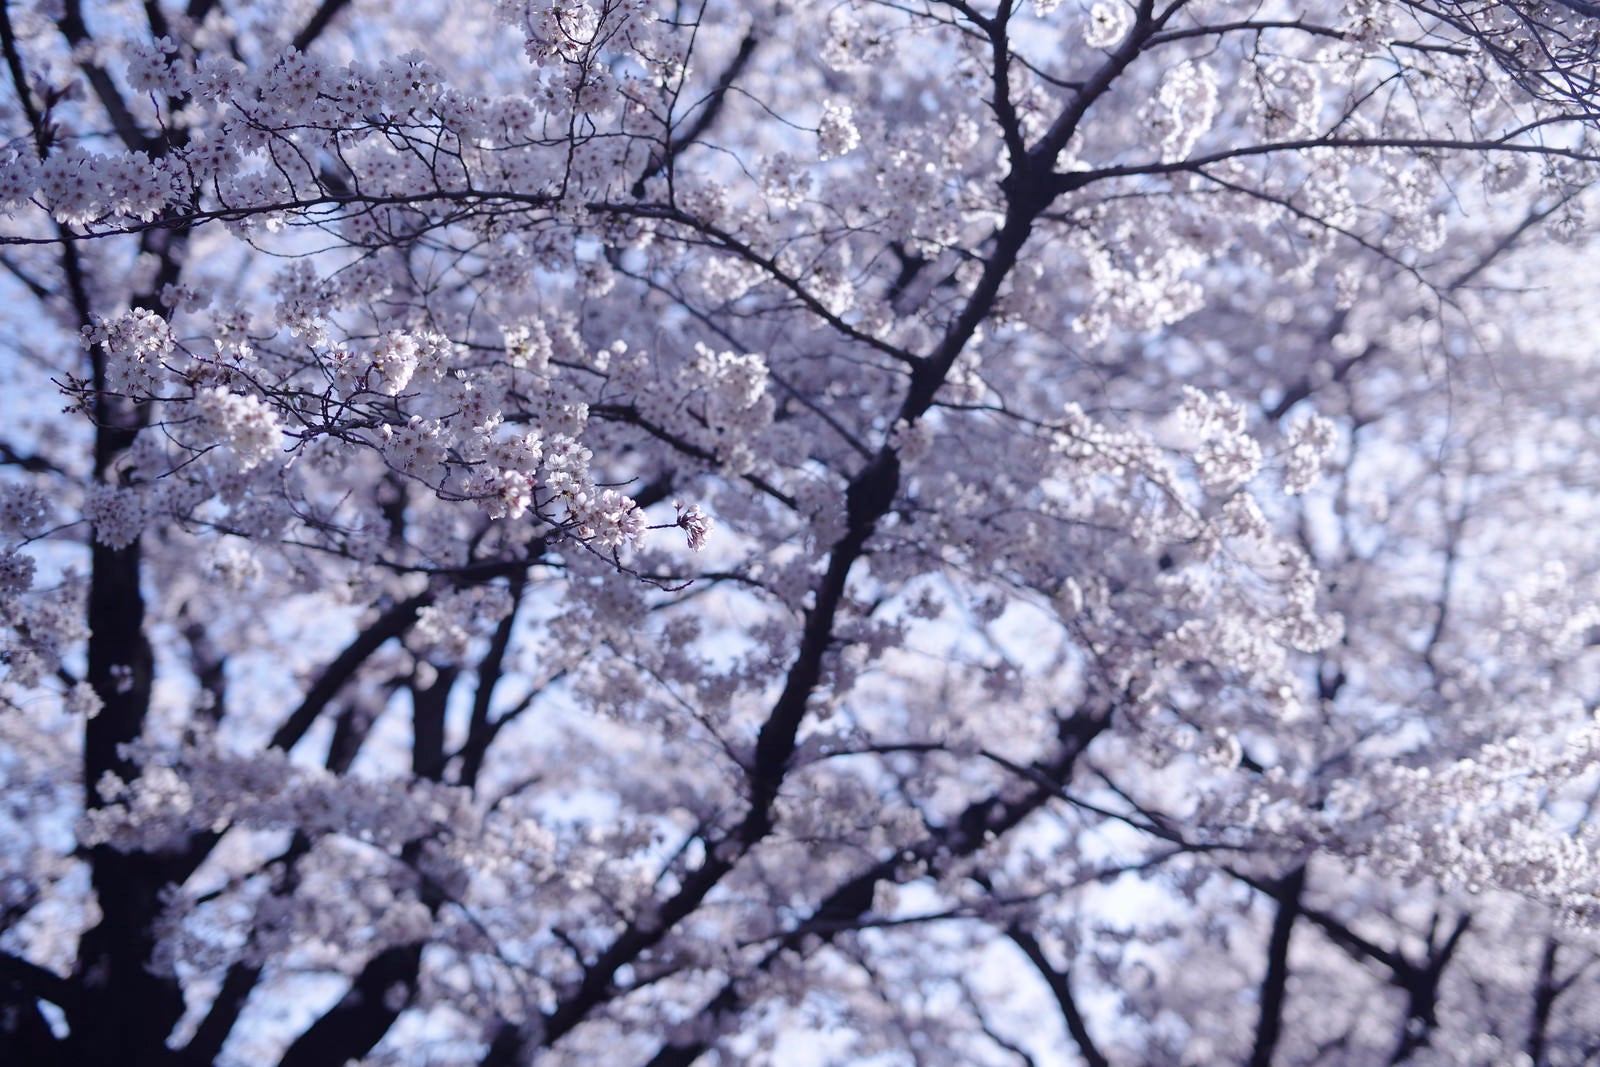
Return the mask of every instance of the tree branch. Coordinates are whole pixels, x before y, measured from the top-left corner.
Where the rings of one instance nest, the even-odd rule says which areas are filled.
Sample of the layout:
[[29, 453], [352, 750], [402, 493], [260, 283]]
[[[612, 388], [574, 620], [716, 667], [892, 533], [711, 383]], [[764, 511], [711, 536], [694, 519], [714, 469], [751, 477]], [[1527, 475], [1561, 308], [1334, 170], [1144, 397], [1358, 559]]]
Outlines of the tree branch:
[[348, 6], [349, 0], [324, 0], [306, 24], [294, 37], [291, 42], [291, 48], [303, 52], [324, 33], [335, 17]]
[[1088, 1030], [1086, 1021], [1073, 996], [1067, 970], [1057, 970], [1050, 962], [1038, 940], [1018, 923], [1013, 922], [1006, 928], [1006, 934], [1023, 952], [1045, 980], [1061, 1012], [1066, 1025], [1081, 1055], [1089, 1067], [1110, 1067], [1110, 1062], [1094, 1042]]
[[1307, 870], [1303, 864], [1281, 880], [1277, 895], [1278, 907], [1268, 945], [1268, 962], [1259, 993], [1259, 1015], [1255, 1041], [1248, 1067], [1270, 1067], [1282, 1030], [1283, 1013], [1290, 971], [1288, 957], [1292, 932], [1300, 913], [1301, 901], [1306, 886]]

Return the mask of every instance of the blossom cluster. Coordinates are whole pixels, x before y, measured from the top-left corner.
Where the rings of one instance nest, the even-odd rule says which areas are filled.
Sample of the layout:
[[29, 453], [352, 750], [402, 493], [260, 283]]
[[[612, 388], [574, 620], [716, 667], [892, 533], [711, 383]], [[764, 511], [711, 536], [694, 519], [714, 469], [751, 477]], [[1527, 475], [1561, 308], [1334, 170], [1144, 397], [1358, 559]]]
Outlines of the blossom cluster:
[[[0, 850], [0, 908], [21, 915], [6, 949], [75, 984], [106, 937], [51, 933], [119, 874], [112, 851], [203, 858], [139, 918], [158, 944], [132, 966], [190, 1008], [160, 1036], [177, 1046], [231, 1010], [210, 987], [257, 976], [225, 1055], [254, 1060], [263, 1008], [310, 971], [367, 998], [363, 975], [411, 959], [378, 1000], [393, 1026], [371, 1057], [406, 1058], [406, 1034], [444, 1034], [437, 1059], [651, 1060], [670, 1037], [730, 1061], [825, 1018], [843, 1060], [894, 1058], [899, 1033], [974, 1064], [1034, 1056], [989, 978], [1026, 960], [1053, 990], [1095, 998], [1075, 1037], [1086, 1062], [1402, 1061], [1370, 1035], [1397, 1015], [1465, 1034], [1459, 1000], [1404, 1006], [1413, 949], [1438, 945], [1420, 902], [1473, 916], [1473, 938], [1507, 902], [1593, 925], [1594, 839], [1579, 811], [1600, 751], [1586, 719], [1599, 691], [1593, 547], [1592, 389], [1517, 332], [1518, 243], [1579, 234], [1595, 163], [1588, 126], [1495, 51], [1542, 18], [1534, 5], [1454, 5], [1451, 18], [1374, 2], [1312, 7], [1295, 19], [1208, 5], [915, 5], [506, 0], [408, 14], [327, 7], [313, 24], [149, 6], [154, 33], [112, 16], [51, 22], [48, 5], [8, 7], [7, 59], [21, 97], [0, 161], [3, 261], [33, 319], [16, 329], [17, 377], [70, 402], [0, 436], [0, 729], [16, 798], [0, 825], [34, 852]], [[1490, 975], [1484, 995], [1524, 1028], [1528, 988]], [[1522, 959], [1539, 946], [1502, 926], [1482, 943]]]

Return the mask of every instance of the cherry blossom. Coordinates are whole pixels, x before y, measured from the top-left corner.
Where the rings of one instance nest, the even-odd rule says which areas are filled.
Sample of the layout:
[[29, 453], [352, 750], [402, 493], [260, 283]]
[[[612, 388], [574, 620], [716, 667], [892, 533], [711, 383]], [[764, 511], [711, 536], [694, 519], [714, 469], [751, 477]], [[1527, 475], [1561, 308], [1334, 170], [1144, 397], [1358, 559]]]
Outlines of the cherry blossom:
[[1582, 2], [1316, 3], [1291, 10], [1206, 0], [762, 3], [555, 0], [399, 5], [63, 2], [0, 10], [0, 314], [6, 318], [0, 508], [0, 1046], [35, 1064], [1004, 1063], [1572, 1063], [1592, 1058], [1598, 979], [1599, 454], [1585, 332], [1554, 329], [1555, 295], [1589, 286], [1581, 251], [1596, 164], [1594, 9]]

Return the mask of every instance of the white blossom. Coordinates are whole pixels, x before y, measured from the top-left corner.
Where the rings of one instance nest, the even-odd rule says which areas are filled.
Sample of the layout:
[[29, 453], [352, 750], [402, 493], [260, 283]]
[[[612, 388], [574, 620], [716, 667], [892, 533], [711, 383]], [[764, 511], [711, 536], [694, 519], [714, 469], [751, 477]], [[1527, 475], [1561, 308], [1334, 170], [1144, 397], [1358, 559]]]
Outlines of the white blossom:
[[1100, 0], [1090, 9], [1084, 31], [1084, 43], [1093, 48], [1112, 48], [1118, 43], [1133, 25], [1133, 16], [1127, 5], [1120, 0]]
[[213, 440], [225, 443], [233, 454], [240, 468], [246, 470], [271, 460], [280, 453], [283, 443], [283, 430], [277, 413], [255, 396], [234, 394], [222, 387], [212, 387], [197, 394], [193, 402], [202, 430]]
[[101, 484], [92, 486], [85, 493], [84, 514], [92, 525], [94, 540], [113, 549], [126, 548], [139, 538], [148, 519], [141, 493], [137, 489]]
[[852, 111], [849, 104], [839, 101], [828, 101], [824, 106], [818, 129], [818, 157], [824, 161], [848, 154], [860, 144], [860, 135], [852, 120]]
[[1582, 250], [1595, 181], [1595, 20], [1577, 4], [1140, 5], [1116, 0], [973, 5], [612, 0], [407, 5], [8, 5], [0, 206], [6, 407], [0, 430], [0, 904], [5, 921], [0, 1044], [48, 1061], [778, 1062], [806, 1052], [831, 1062], [1556, 1063], [1589, 1055], [1600, 998], [1600, 840], [1591, 811], [1600, 765], [1600, 469]]

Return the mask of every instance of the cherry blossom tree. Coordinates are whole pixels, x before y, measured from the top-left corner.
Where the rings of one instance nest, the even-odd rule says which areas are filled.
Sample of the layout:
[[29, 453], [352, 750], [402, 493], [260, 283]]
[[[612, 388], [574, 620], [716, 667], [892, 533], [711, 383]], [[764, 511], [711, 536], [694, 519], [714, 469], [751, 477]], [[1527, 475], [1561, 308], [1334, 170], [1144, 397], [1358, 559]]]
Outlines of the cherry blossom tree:
[[1017, 1063], [1588, 1063], [1600, 1061], [1600, 864], [1596, 854], [1600, 601], [1597, 376], [1538, 316], [1551, 286], [1585, 284], [1575, 252], [1600, 151], [1595, 100], [1600, 9], [1579, 0], [1353, 0], [1349, 3], [521, 0], [490, 4], [39, 2], [1, 7], [0, 301], [6, 324], [0, 466], [0, 1044], [26, 1064]]

